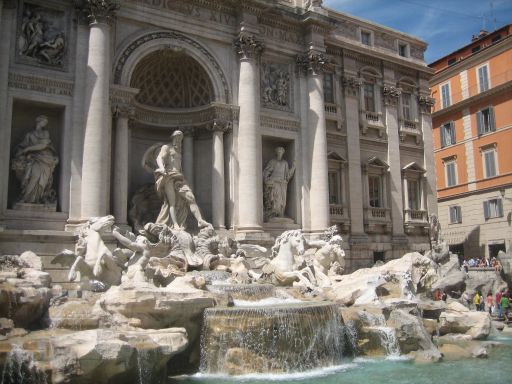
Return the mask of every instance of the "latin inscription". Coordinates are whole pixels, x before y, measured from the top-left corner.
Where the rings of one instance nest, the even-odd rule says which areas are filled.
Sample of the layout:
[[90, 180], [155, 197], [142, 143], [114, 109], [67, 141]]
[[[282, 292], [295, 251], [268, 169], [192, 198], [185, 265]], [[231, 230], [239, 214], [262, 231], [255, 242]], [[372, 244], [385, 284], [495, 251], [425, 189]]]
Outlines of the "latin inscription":
[[176, 2], [176, 0], [138, 0], [135, 2], [141, 3], [156, 9], [163, 9], [178, 12], [188, 16], [196, 18], [205, 21], [209, 21], [230, 26], [236, 26], [236, 17], [223, 12], [201, 8], [195, 5], [184, 2]]

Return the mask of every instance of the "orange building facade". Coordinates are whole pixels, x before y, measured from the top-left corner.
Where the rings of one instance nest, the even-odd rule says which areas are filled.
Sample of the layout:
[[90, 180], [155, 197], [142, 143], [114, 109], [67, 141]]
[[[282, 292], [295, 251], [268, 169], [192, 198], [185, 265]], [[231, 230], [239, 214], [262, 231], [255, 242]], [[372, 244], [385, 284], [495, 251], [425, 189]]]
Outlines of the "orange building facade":
[[432, 97], [436, 100], [432, 116], [437, 182], [438, 210], [443, 236], [453, 252], [469, 257], [493, 257], [501, 250], [507, 251], [512, 245], [512, 25], [508, 25], [490, 33], [482, 32], [472, 39], [471, 43], [431, 64], [436, 73], [431, 81]]

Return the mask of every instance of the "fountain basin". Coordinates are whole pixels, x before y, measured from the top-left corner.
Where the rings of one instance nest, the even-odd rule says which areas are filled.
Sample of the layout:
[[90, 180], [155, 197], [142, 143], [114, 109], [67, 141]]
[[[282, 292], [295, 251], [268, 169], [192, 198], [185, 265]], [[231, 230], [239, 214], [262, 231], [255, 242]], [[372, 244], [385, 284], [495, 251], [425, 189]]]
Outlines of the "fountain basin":
[[201, 372], [209, 374], [223, 374], [238, 375], [252, 373], [282, 373], [301, 372], [315, 368], [332, 366], [340, 363], [345, 349], [345, 338], [344, 325], [336, 304], [326, 303], [305, 302], [298, 304], [256, 307], [209, 308], [205, 310], [201, 344]]
[[275, 286], [271, 284], [216, 284], [212, 285], [208, 285], [207, 290], [213, 293], [220, 294], [229, 294], [233, 299], [244, 300], [252, 300], [250, 301], [260, 300], [266, 298], [273, 297], [275, 290]]

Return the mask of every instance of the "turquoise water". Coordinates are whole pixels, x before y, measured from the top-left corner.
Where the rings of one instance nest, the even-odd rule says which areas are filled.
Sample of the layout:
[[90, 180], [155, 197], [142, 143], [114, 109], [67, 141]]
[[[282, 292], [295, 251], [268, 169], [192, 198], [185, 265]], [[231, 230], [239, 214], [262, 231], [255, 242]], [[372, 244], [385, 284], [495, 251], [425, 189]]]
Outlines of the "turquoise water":
[[512, 338], [501, 338], [493, 339], [504, 344], [489, 349], [489, 359], [471, 359], [452, 362], [443, 362], [431, 364], [419, 364], [406, 360], [366, 359], [357, 358], [353, 360], [347, 360], [337, 367], [292, 375], [258, 375], [231, 377], [223, 376], [207, 377], [199, 374], [197, 375], [170, 379], [169, 384], [232, 384], [236, 383], [253, 384], [260, 384], [270, 382], [276, 382], [280, 384], [375, 384], [429, 384], [433, 383], [440, 384], [503, 384], [512, 383]]

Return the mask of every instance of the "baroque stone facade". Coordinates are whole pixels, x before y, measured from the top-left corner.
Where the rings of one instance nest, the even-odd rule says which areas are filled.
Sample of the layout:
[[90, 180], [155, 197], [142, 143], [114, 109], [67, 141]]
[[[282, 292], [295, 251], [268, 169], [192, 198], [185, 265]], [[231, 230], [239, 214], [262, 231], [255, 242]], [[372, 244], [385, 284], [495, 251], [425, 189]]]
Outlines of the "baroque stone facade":
[[[138, 228], [154, 216], [158, 198], [151, 186], [154, 181], [141, 164], [146, 151], [159, 143], [169, 143], [172, 132], [183, 131], [180, 155], [183, 175], [205, 220], [219, 230], [231, 231], [239, 240], [272, 244], [272, 238], [289, 229], [303, 229], [311, 238], [337, 223], [344, 240], [348, 270], [372, 265], [375, 260], [395, 258], [411, 249], [428, 249], [427, 214], [436, 212], [428, 83], [431, 71], [421, 59], [427, 44], [415, 38], [323, 7], [322, 1], [279, 1], [280, 15], [268, 11], [267, 1], [235, 2], [215, 0], [140, 1], [84, 0], [75, 3], [62, 0], [23, 0], [13, 4], [3, 1], [0, 23], [3, 38], [0, 47], [0, 143], [1, 147], [0, 214], [0, 251], [7, 252], [14, 243], [29, 242], [18, 231], [51, 231], [50, 242], [75, 230], [92, 217], [114, 214], [116, 222]], [[17, 145], [30, 130], [39, 115], [47, 116], [49, 135], [59, 161], [54, 167], [50, 188], [55, 191], [56, 211], [17, 209], [20, 187], [11, 168]], [[286, 185], [279, 191], [280, 205], [265, 200], [264, 167], [275, 161], [275, 147], [287, 163]], [[278, 214], [266, 215], [263, 207], [277, 207]]]

